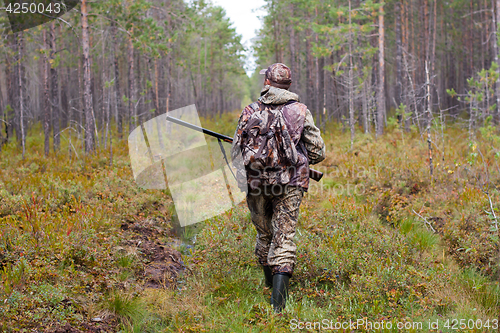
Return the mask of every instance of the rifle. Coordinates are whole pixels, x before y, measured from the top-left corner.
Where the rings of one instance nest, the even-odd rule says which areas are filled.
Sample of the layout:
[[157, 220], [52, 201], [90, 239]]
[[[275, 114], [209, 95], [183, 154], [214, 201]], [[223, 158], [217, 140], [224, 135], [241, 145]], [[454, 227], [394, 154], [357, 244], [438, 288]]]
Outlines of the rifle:
[[[214, 137], [218, 139], [220, 144], [221, 140], [228, 143], [233, 143], [233, 138], [204, 128], [200, 127], [170, 116], [169, 117], [167, 113], [166, 120], [177, 124], [194, 130], [208, 135]], [[319, 171], [313, 169], [309, 169], [309, 177], [315, 181], [319, 182], [323, 176], [323, 173]], [[224, 150], [222, 150], [224, 157], [227, 161]], [[222, 149], [222, 144], [221, 147]]]

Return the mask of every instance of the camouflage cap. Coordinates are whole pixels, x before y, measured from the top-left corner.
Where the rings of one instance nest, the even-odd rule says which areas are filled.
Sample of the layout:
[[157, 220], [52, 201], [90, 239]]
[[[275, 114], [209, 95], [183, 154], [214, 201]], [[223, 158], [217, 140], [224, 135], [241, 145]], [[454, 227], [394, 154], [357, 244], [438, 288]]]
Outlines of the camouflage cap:
[[274, 63], [266, 69], [262, 69], [258, 74], [265, 74], [267, 79], [271, 82], [271, 85], [280, 88], [285, 89], [289, 88], [292, 81], [291, 72], [290, 68], [285, 65], [281, 63]]

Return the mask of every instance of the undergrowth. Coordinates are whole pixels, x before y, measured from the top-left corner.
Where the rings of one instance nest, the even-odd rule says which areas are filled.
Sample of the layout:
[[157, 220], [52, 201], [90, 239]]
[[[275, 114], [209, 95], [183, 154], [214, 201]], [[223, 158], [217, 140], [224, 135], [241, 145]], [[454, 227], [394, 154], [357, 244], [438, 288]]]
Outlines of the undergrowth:
[[[296, 234], [297, 264], [291, 283], [290, 297], [284, 312], [276, 316], [269, 305], [270, 290], [264, 287], [263, 275], [253, 253], [256, 233], [244, 203], [221, 215], [184, 230], [184, 243], [167, 236], [161, 240], [180, 251], [186, 268], [173, 285], [158, 289], [144, 288], [144, 260], [129, 247], [124, 251], [123, 242], [127, 235], [120, 226], [127, 221], [157, 220], [156, 227], [168, 230], [173, 229], [171, 196], [168, 191], [144, 191], [135, 186], [129, 164], [126, 144], [123, 140], [114, 144], [114, 158], [111, 166], [107, 152], [80, 158], [63, 153], [46, 157], [42, 155], [42, 140], [32, 134], [25, 161], [20, 158], [18, 148], [12, 143], [1, 152], [0, 161], [0, 329], [7, 332], [49, 328], [66, 323], [83, 330], [86, 324], [103, 320], [110, 331], [132, 332], [203, 331], [235, 332], [288, 331], [298, 322], [366, 320], [393, 324], [422, 322], [424, 332], [429, 322], [440, 321], [440, 330], [457, 332], [443, 326], [446, 319], [497, 320], [500, 300], [499, 238], [494, 216], [498, 216], [500, 182], [495, 130], [485, 129], [471, 142], [463, 130], [451, 126], [435, 139], [433, 173], [430, 177], [427, 145], [417, 132], [403, 132], [395, 126], [379, 140], [368, 134], [359, 134], [352, 150], [348, 135], [332, 124], [323, 134], [327, 145], [327, 159], [315, 168], [326, 173], [321, 183], [313, 183], [304, 198]], [[236, 123], [235, 116], [224, 115], [221, 119], [203, 121], [204, 125], [231, 136]]]

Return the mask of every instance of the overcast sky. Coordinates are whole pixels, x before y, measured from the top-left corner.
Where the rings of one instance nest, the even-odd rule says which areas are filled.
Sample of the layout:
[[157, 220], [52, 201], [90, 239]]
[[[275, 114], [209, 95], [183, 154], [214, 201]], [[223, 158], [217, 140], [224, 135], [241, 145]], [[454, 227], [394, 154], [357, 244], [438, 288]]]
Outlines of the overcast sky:
[[[233, 27], [236, 28], [236, 32], [242, 36], [242, 43], [248, 50], [251, 46], [251, 39], [256, 37], [256, 33], [261, 27], [261, 21], [258, 16], [262, 17], [266, 12], [260, 8], [265, 4], [265, 0], [212, 0], [213, 3], [224, 8], [228, 17], [233, 24]], [[247, 57], [245, 67], [248, 75], [252, 74], [255, 68], [255, 63], [251, 54], [247, 50]]]

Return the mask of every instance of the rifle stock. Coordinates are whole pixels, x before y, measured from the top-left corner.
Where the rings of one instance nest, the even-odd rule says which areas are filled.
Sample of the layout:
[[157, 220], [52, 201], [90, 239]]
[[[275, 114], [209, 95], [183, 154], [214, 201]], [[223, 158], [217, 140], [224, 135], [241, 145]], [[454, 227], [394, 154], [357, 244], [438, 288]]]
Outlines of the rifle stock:
[[[234, 138], [200, 127], [194, 125], [176, 118], [171, 117], [166, 115], [167, 120], [182, 126], [198, 131], [216, 138], [228, 143], [232, 143]], [[309, 177], [315, 181], [319, 182], [323, 176], [323, 173], [319, 171], [309, 168]]]

